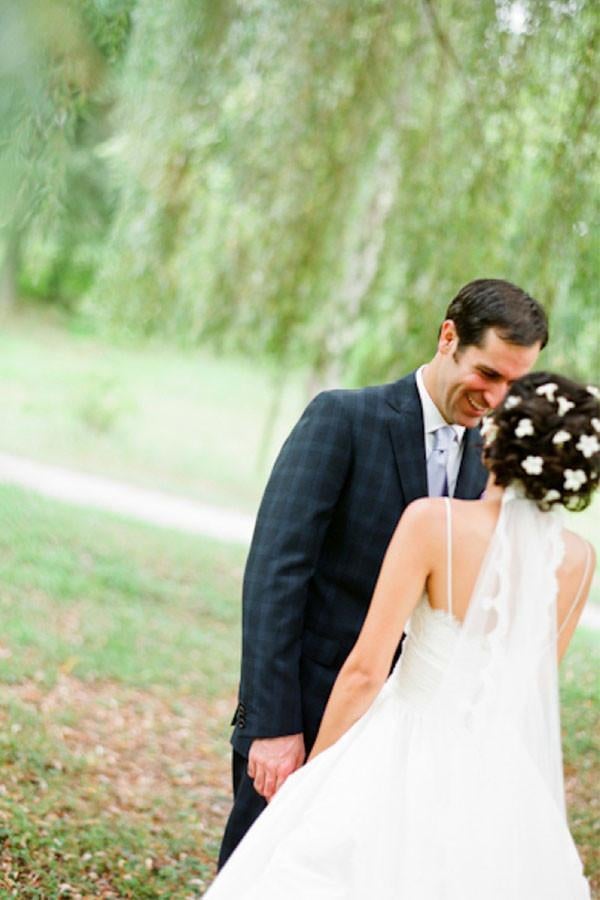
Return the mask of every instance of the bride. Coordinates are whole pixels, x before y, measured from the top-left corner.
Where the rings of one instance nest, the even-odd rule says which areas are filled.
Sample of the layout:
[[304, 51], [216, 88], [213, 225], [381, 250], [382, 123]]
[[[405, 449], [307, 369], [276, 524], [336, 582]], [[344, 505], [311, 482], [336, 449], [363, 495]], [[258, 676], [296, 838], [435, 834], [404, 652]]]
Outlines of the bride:
[[[484, 462], [490, 474], [484, 498], [478, 501], [421, 498], [407, 508], [389, 545], [364, 626], [335, 684], [308, 764], [290, 776], [219, 874], [206, 896], [212, 900], [487, 900], [589, 900], [591, 893], [567, 825], [564, 801], [558, 699], [557, 663], [567, 648], [588, 593], [595, 564], [594, 551], [582, 538], [563, 528], [556, 508], [584, 509], [598, 484], [600, 465], [600, 405], [597, 388], [579, 385], [555, 374], [533, 373], [514, 383], [503, 404], [483, 422]], [[392, 657], [404, 629], [408, 634], [400, 660], [388, 678]]]

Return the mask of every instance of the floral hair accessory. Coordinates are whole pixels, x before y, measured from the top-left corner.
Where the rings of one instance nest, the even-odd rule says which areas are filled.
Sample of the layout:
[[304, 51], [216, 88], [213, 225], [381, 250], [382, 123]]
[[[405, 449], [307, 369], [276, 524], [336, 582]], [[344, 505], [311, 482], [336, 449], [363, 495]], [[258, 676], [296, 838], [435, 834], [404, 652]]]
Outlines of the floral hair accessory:
[[579, 491], [580, 487], [587, 481], [587, 477], [584, 471], [580, 469], [574, 470], [570, 469], [566, 469], [564, 473], [564, 485], [566, 490], [575, 491]]
[[514, 433], [515, 433], [516, 437], [521, 438], [528, 436], [530, 436], [534, 434], [533, 424], [530, 418], [524, 418], [519, 421]]
[[581, 435], [576, 447], [582, 453], [584, 457], [589, 459], [600, 449], [600, 445], [598, 439], [595, 435], [587, 435]]
[[600, 433], [600, 419], [596, 418], [591, 418], [591, 423], [593, 427], [596, 432]]
[[505, 401], [504, 405], [505, 409], [511, 409], [521, 404], [521, 398], [517, 396], [509, 396]]
[[496, 438], [498, 433], [498, 427], [494, 422], [491, 416], [486, 416], [483, 420], [480, 433], [484, 440], [484, 444], [487, 448]]
[[593, 385], [588, 385], [587, 387], [587, 391], [593, 396], [597, 399], [600, 399], [600, 389], [597, 387]]
[[558, 409], [558, 415], [563, 416], [575, 405], [573, 402], [562, 396], [557, 397]]
[[521, 465], [528, 475], [537, 475], [541, 474], [543, 467], [543, 459], [539, 456], [529, 456], [521, 461]]
[[545, 395], [549, 402], [553, 402], [555, 393], [558, 388], [558, 384], [551, 382], [549, 382], [539, 386], [536, 390], [536, 394], [541, 395]]
[[562, 445], [568, 441], [572, 439], [572, 435], [568, 431], [564, 430], [560, 430], [556, 432], [552, 439], [552, 443], [556, 445]]
[[549, 489], [546, 493], [543, 499], [544, 502], [552, 502], [561, 499], [561, 495], [559, 491], [555, 489]]

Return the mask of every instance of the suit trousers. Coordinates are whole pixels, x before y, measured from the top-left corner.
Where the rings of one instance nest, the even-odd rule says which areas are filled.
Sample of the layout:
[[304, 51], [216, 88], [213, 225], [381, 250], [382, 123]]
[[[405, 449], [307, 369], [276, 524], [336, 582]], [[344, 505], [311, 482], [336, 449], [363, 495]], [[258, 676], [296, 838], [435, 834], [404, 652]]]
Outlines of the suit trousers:
[[232, 767], [234, 802], [226, 827], [218, 859], [218, 869], [221, 869], [242, 838], [267, 805], [263, 797], [254, 790], [253, 783], [247, 773], [248, 760], [234, 749], [232, 757]]

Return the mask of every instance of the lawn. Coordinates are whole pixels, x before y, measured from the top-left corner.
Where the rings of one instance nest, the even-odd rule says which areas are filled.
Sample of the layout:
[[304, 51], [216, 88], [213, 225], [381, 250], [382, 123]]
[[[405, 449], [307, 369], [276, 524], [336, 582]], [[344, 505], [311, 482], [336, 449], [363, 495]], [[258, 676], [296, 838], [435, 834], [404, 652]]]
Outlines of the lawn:
[[307, 400], [307, 377], [301, 372], [284, 376], [271, 368], [234, 357], [223, 358], [203, 350], [136, 342], [109, 342], [88, 331], [81, 320], [65, 318], [25, 307], [19, 314], [3, 318], [0, 324], [0, 404], [2, 411], [0, 450], [156, 489], [162, 489], [226, 507], [254, 512], [275, 455]]
[[[0, 488], [0, 695], [2, 777], [0, 787], [0, 895], [21, 897], [192, 898], [201, 896], [212, 874], [219, 838], [229, 802], [228, 722], [234, 701], [239, 649], [239, 594], [244, 554], [239, 549], [132, 523], [104, 514], [72, 509], [11, 487]], [[575, 836], [598, 890], [600, 885], [597, 785], [600, 779], [598, 660], [600, 635], [580, 629], [562, 669], [564, 744], [570, 816]]]
[[227, 737], [237, 678], [239, 643], [239, 591], [244, 553], [238, 549], [55, 504], [16, 489], [0, 488], [0, 715], [2, 722], [0, 741], [0, 896], [28, 897], [199, 897], [212, 865], [228, 801], [229, 790]]

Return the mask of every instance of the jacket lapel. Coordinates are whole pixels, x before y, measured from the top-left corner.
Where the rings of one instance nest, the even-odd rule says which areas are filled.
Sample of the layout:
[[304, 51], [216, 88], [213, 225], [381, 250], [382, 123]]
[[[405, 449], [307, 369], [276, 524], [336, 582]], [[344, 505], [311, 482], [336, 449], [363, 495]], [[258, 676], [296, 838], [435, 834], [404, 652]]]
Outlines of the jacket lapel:
[[485, 487], [488, 474], [481, 460], [482, 441], [478, 428], [466, 429], [465, 436], [465, 444], [454, 496], [463, 499], [476, 499], [480, 497]]
[[398, 472], [406, 505], [416, 498], [426, 496], [428, 491], [424, 439], [424, 427], [422, 410], [414, 373], [411, 374], [390, 386], [387, 403], [395, 411], [388, 424]]
[[[425, 452], [423, 415], [414, 372], [390, 386], [387, 403], [395, 411], [389, 422], [389, 429], [399, 476], [406, 504], [417, 498], [428, 495], [427, 473]], [[454, 496], [461, 499], [476, 499], [483, 493], [487, 479], [487, 472], [481, 461], [482, 442], [479, 430], [474, 428], [465, 430], [465, 444]]]

